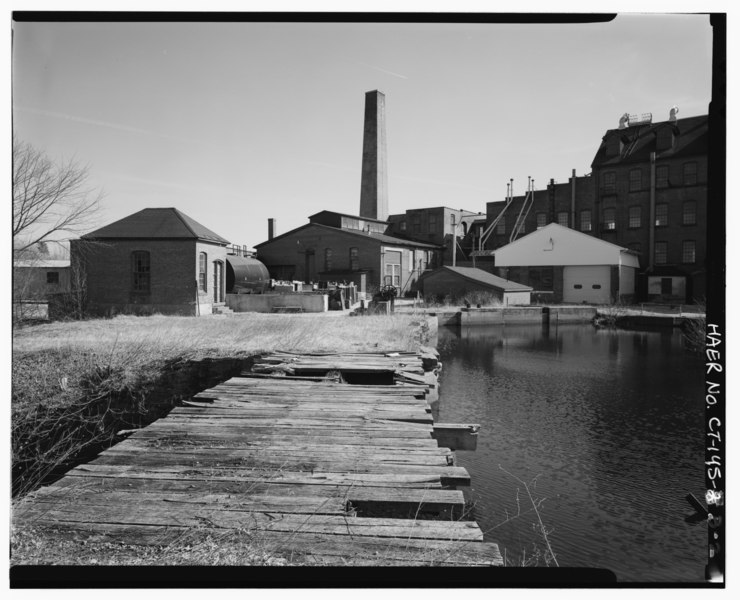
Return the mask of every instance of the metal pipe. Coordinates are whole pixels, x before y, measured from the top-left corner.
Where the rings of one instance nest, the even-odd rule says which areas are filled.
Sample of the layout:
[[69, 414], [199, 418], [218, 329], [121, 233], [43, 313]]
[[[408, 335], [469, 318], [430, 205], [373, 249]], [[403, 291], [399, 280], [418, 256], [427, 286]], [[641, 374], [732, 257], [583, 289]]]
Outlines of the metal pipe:
[[576, 210], [575, 206], [576, 196], [576, 170], [572, 168], [571, 189], [571, 228], [576, 229]]
[[650, 152], [650, 205], [649, 240], [649, 258], [647, 271], [651, 271], [653, 270], [655, 255], [655, 222], [656, 178], [656, 163], [655, 165], [656, 156], [655, 152]]

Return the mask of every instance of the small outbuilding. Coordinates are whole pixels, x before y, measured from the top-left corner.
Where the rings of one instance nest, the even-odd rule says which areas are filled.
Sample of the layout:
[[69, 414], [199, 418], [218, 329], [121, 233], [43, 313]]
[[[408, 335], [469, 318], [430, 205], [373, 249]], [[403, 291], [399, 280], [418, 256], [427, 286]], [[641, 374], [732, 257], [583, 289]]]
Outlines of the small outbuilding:
[[523, 305], [530, 305], [532, 287], [504, 279], [481, 269], [469, 267], [443, 266], [433, 271], [425, 273], [420, 280], [420, 285], [424, 296], [450, 297], [455, 300], [465, 300], [466, 296], [471, 296], [478, 293], [485, 293], [490, 294], [501, 302], [504, 306]]
[[72, 265], [84, 273], [87, 310], [92, 314], [114, 314], [118, 313], [151, 314], [208, 315], [225, 308], [227, 246], [228, 241], [175, 208], [147, 208], [94, 231], [72, 241], [71, 252]]
[[494, 251], [495, 269], [499, 275], [531, 287], [542, 299], [554, 302], [604, 304], [621, 301], [633, 302], [635, 292], [636, 274], [639, 268], [639, 259], [635, 252], [611, 243], [557, 224], [551, 223]]

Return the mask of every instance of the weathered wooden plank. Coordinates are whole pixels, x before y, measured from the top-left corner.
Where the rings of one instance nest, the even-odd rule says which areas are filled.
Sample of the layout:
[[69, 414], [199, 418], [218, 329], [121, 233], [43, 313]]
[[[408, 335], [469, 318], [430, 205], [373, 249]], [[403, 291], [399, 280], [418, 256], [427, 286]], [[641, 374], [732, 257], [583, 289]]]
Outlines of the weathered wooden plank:
[[476, 523], [468, 521], [445, 521], [354, 517], [338, 515], [275, 513], [241, 510], [222, 510], [214, 507], [180, 506], [175, 510], [170, 506], [149, 503], [146, 509], [122, 505], [102, 506], [86, 505], [84, 513], [79, 512], [75, 506], [62, 504], [57, 505], [39, 504], [34, 503], [21, 507], [14, 516], [19, 524], [46, 524], [58, 522], [75, 523], [106, 523], [195, 527], [205, 524], [217, 528], [242, 528], [288, 532], [306, 532], [348, 536], [362, 536], [470, 541], [483, 541], [483, 534]]
[[[309, 495], [305, 496], [283, 495], [219, 494], [186, 493], [176, 494], [148, 494], [144, 496], [139, 492], [85, 490], [71, 489], [66, 493], [40, 494], [35, 497], [33, 506], [46, 505], [57, 507], [72, 502], [76, 510], [84, 514], [94, 513], [115, 506], [125, 506], [127, 511], [136, 510], [145, 513], [158, 508], [180, 512], [187, 511], [217, 510], [252, 511], [297, 514], [347, 514], [348, 501], [340, 496], [325, 496]], [[18, 506], [18, 514], [22, 519], [25, 510], [23, 506]]]
[[262, 486], [258, 494], [253, 488], [240, 493], [231, 489], [221, 492], [183, 487], [166, 490], [154, 490], [140, 486], [136, 489], [120, 484], [116, 487], [83, 485], [50, 487], [40, 490], [18, 507], [19, 514], [23, 513], [23, 506], [43, 504], [55, 505], [72, 503], [82, 512], [87, 512], [87, 507], [125, 505], [130, 510], [144, 510], [167, 503], [175, 510], [197, 507], [216, 508], [220, 510], [242, 510], [281, 513], [316, 514], [347, 514], [357, 509], [364, 518], [376, 511], [388, 516], [397, 516], [401, 513], [413, 515], [433, 511], [446, 511], [454, 518], [463, 514], [464, 502], [462, 492], [446, 490], [385, 490], [358, 488], [325, 488], [318, 490], [307, 490], [308, 485], [290, 489], [273, 486]]
[[[376, 435], [380, 437], [391, 438], [425, 440], [432, 439], [432, 427], [425, 424], [395, 422], [385, 423], [381, 420], [373, 421], [363, 421], [359, 427], [357, 420], [349, 421], [344, 420], [335, 422], [333, 426], [326, 421], [303, 420], [298, 424], [292, 420], [279, 421], [267, 419], [257, 419], [243, 420], [239, 419], [210, 421], [202, 420], [194, 423], [190, 420], [175, 420], [165, 419], [149, 424], [145, 430], [164, 433], [191, 433], [206, 434], [219, 431], [226, 433], [250, 435], [266, 435], [270, 434], [287, 436], [294, 435], [353, 437], [361, 438]], [[127, 430], [138, 433], [144, 430]], [[404, 429], [403, 425], [408, 425], [409, 429]]]
[[212, 469], [196, 469], [182, 465], [147, 467], [136, 465], [108, 465], [90, 463], [73, 468], [65, 477], [96, 478], [105, 477], [122, 478], [190, 481], [197, 486], [199, 481], [209, 485], [214, 482], [268, 483], [272, 485], [291, 485], [298, 484], [343, 486], [350, 487], [354, 486], [442, 488], [440, 476], [434, 473], [371, 473], [322, 471], [318, 472], [292, 471], [288, 469], [273, 470], [243, 469], [230, 469], [217, 472]]
[[210, 439], [155, 437], [146, 438], [132, 437], [116, 445], [115, 450], [123, 451], [129, 448], [139, 450], [145, 449], [198, 451], [200, 449], [218, 451], [229, 451], [243, 449], [251, 449], [261, 451], [270, 451], [303, 453], [341, 453], [348, 455], [373, 453], [388, 454], [404, 454], [447, 457], [454, 455], [450, 449], [431, 445], [417, 446], [410, 445], [396, 446], [391, 443], [380, 444], [358, 443], [344, 443], [342, 439], [334, 438], [335, 444], [331, 444], [331, 440], [308, 440], [304, 437], [295, 437], [289, 440], [277, 439], [256, 440], [252, 438], [246, 438], [230, 444], [214, 435]]
[[[77, 474], [69, 474], [62, 479], [33, 493], [32, 498], [43, 495], [60, 496], [68, 495], [72, 496], [80, 491], [87, 493], [127, 492], [146, 497], [167, 494], [219, 494], [259, 496], [279, 494], [286, 496], [305, 496], [334, 497], [346, 500], [365, 490], [379, 490], [378, 495], [389, 499], [430, 498], [433, 492], [443, 493], [445, 498], [455, 498], [449, 494], [462, 494], [462, 492], [442, 489], [440, 483], [432, 484], [426, 483], [418, 488], [407, 485], [397, 485], [393, 487], [379, 487], [375, 485], [365, 485], [365, 481], [357, 480], [341, 485], [336, 481], [330, 481], [314, 479], [309, 482], [300, 481], [229, 480], [208, 480], [207, 485], [196, 484], [196, 478], [179, 478], [159, 479], [151, 477], [145, 478], [145, 472], [136, 477], [115, 477], [101, 473], [99, 477], [81, 476]], [[356, 496], [363, 499], [367, 496]]]
[[[130, 473], [145, 470], [151, 473], [176, 473], [182, 476], [190, 476], [204, 480], [230, 478], [250, 478], [258, 480], [281, 481], [322, 479], [349, 484], [355, 480], [398, 482], [408, 481], [419, 482], [438, 482], [445, 486], [469, 485], [470, 479], [468, 472], [462, 467], [435, 467], [412, 465], [394, 465], [390, 463], [379, 465], [352, 465], [337, 463], [315, 464], [307, 468], [297, 468], [297, 465], [281, 465], [278, 470], [272, 464], [245, 466], [231, 466], [166, 464], [146, 465], [109, 464], [101, 457], [92, 462], [76, 468], [75, 472], [92, 472], [96, 467], [117, 468], [121, 474], [129, 475]], [[424, 479], [414, 479], [417, 475]]]
[[95, 464], [121, 465], [134, 462], [141, 466], [151, 466], [184, 465], [219, 468], [271, 467], [278, 468], [293, 468], [297, 470], [322, 470], [330, 467], [335, 471], [370, 472], [396, 472], [404, 468], [452, 468], [446, 456], [382, 454], [357, 454], [349, 456], [342, 453], [318, 453], [302, 452], [294, 453], [287, 449], [280, 451], [271, 449], [251, 451], [239, 449], [218, 450], [202, 449], [185, 452], [144, 448], [137, 452], [130, 450], [118, 451], [112, 448], [94, 460]]
[[166, 428], [154, 429], [148, 428], [133, 430], [127, 440], [132, 443], [145, 444], [158, 443], [163, 446], [172, 445], [209, 445], [213, 447], [233, 447], [266, 444], [288, 445], [303, 444], [322, 446], [349, 446], [362, 445], [384, 447], [402, 452], [412, 449], [439, 449], [438, 442], [430, 437], [422, 437], [405, 439], [400, 436], [375, 436], [358, 432], [353, 435], [345, 432], [340, 435], [335, 431], [315, 432], [309, 431], [297, 432], [293, 431], [277, 432], [251, 429], [247, 431], [235, 428], [217, 431], [212, 429], [206, 431], [187, 428], [168, 432]]
[[299, 419], [288, 417], [274, 418], [255, 416], [241, 418], [235, 416], [212, 417], [208, 415], [185, 415], [171, 414], [166, 417], [169, 422], [192, 423], [192, 427], [206, 426], [210, 423], [219, 426], [236, 426], [243, 427], [272, 426], [276, 427], [281, 426], [299, 429], [321, 427], [335, 430], [345, 428], [356, 429], [361, 426], [365, 430], [395, 429], [401, 432], [405, 426], [410, 429], [414, 426], [426, 432], [431, 436], [432, 424], [397, 421], [385, 417], [339, 416], [333, 418], [329, 416], [319, 417], [307, 417]]
[[[233, 418], [248, 419], [253, 417], [258, 418], [292, 418], [296, 420], [318, 418], [326, 415], [328, 411], [324, 409], [309, 409], [282, 407], [263, 408], [246, 406], [242, 409], [220, 408], [211, 407], [205, 408], [187, 406], [174, 408], [168, 416], [173, 419], [180, 418], [210, 419]], [[377, 418], [407, 422], [433, 424], [432, 414], [421, 410], [414, 411], [410, 410], [406, 411], [377, 408], [354, 410], [350, 408], [343, 409], [333, 410], [331, 411], [339, 417], [346, 418], [371, 419]]]

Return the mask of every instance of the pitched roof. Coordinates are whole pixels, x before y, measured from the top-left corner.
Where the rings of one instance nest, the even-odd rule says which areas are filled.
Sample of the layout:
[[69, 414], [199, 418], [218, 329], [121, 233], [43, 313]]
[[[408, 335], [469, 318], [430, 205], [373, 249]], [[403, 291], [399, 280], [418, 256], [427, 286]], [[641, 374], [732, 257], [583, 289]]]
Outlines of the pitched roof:
[[482, 284], [494, 287], [506, 291], [532, 291], [534, 288], [522, 284], [499, 277], [481, 269], [472, 267], [444, 266], [425, 276], [428, 277], [443, 270], [448, 270], [466, 279]]
[[396, 237], [383, 234], [369, 233], [363, 231], [338, 228], [316, 223], [309, 223], [287, 232], [254, 246], [257, 249], [261, 247], [290, 235], [294, 235], [303, 230], [309, 227], [317, 227], [335, 233], [361, 237], [365, 239], [372, 239], [384, 244], [389, 244], [431, 249], [439, 249], [440, 246]]
[[[680, 155], [691, 156], [708, 152], [708, 115], [678, 119], [673, 123], [669, 121], [631, 126], [624, 129], [612, 129], [607, 131], [597, 152], [592, 162], [592, 168], [623, 163], [642, 162], [649, 160], [650, 153], [655, 151], [658, 158]], [[667, 127], [673, 129], [677, 135], [675, 146], [661, 151], [656, 151], [656, 139], [659, 130]], [[607, 140], [615, 137], [620, 137], [623, 144], [623, 151], [615, 156], [609, 158], [606, 154]]]
[[228, 241], [175, 208], [146, 208], [106, 226], [82, 236], [83, 239], [194, 239], [228, 246]]

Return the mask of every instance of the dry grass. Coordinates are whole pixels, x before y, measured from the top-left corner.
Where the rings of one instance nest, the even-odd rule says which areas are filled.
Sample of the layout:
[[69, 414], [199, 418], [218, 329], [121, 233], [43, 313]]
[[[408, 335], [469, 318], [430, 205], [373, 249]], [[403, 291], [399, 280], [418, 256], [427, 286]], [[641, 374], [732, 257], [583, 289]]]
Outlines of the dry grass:
[[374, 316], [353, 319], [315, 314], [280, 315], [274, 314], [244, 313], [230, 316], [184, 317], [159, 316], [143, 317], [121, 316], [111, 319], [53, 323], [16, 329], [13, 336], [14, 352], [68, 349], [117, 357], [137, 357], [163, 359], [183, 356], [189, 358], [244, 355], [277, 350], [300, 352], [416, 350], [414, 321], [408, 315]]

